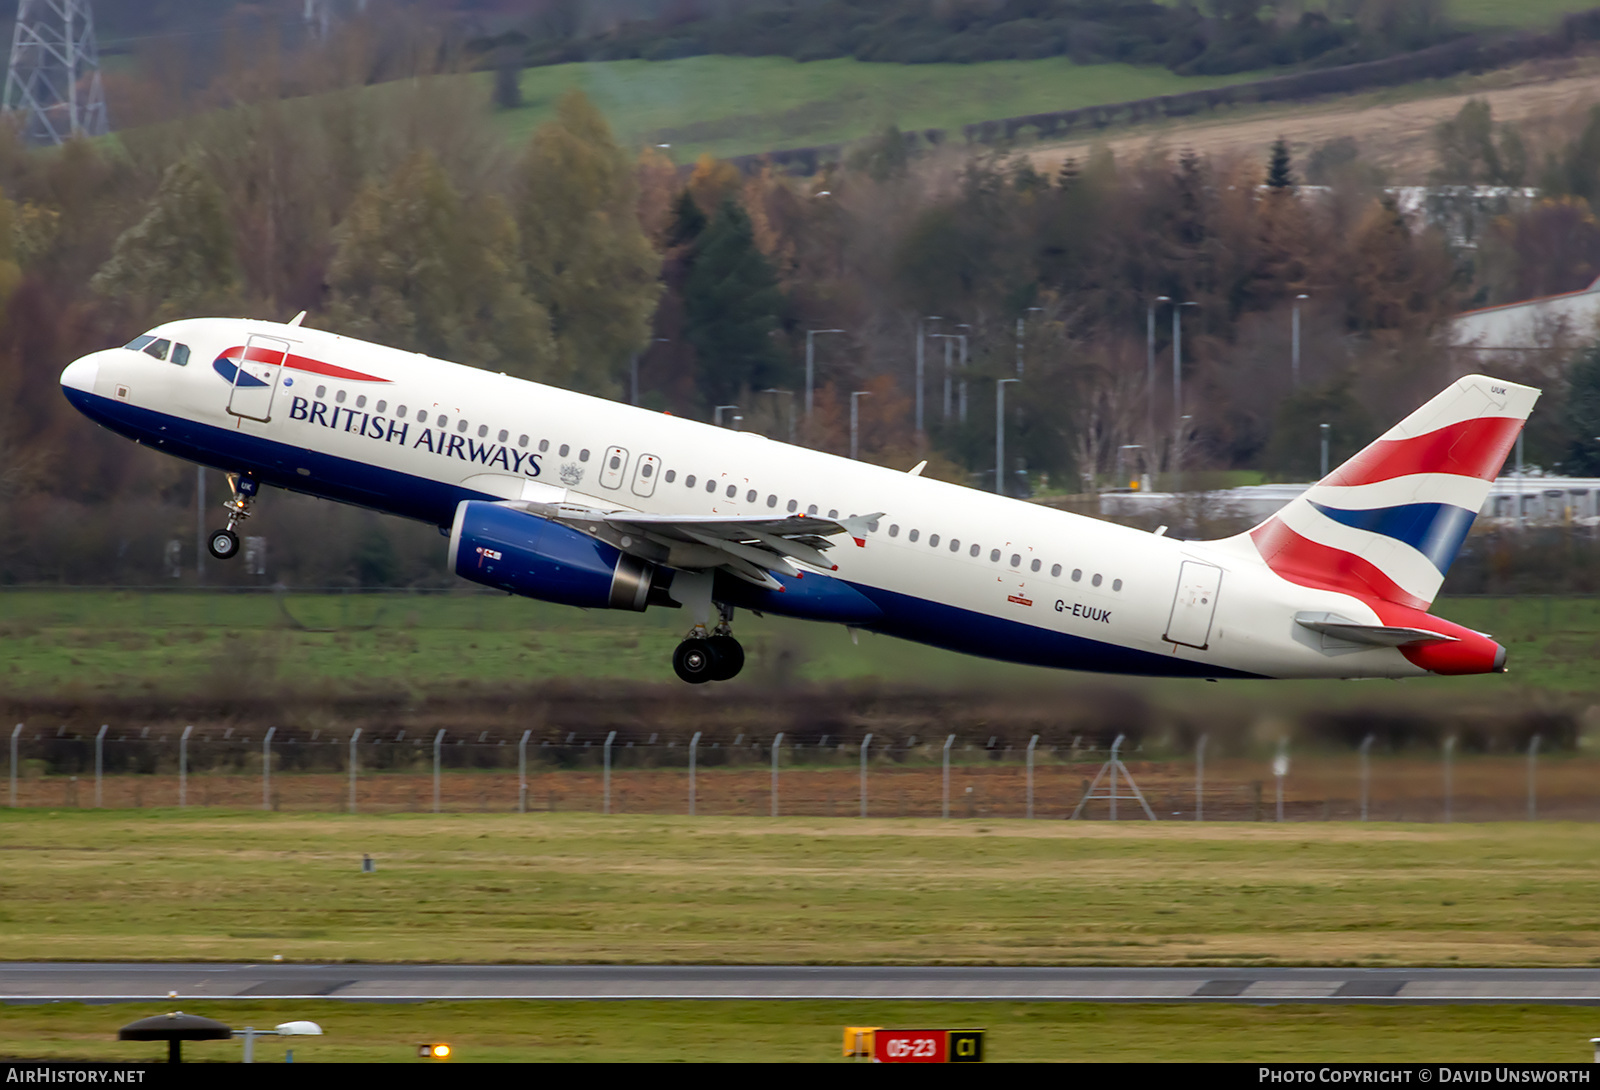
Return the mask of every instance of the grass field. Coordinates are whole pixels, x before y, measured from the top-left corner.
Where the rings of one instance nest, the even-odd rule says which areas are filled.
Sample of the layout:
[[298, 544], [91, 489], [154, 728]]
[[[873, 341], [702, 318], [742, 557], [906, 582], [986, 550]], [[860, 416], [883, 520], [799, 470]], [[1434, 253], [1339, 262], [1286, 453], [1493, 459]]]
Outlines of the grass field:
[[[1336, 1062], [1588, 1062], [1597, 1021], [1592, 1009], [1548, 1007], [1199, 1006], [891, 1001], [871, 1002], [807, 1001], [765, 1002], [680, 1001], [580, 1002], [493, 1001], [389, 1005], [327, 1002], [184, 1002], [185, 1011], [219, 1019], [232, 1026], [271, 1026], [288, 1019], [312, 1019], [324, 1027], [325, 1037], [292, 1039], [296, 1062], [415, 1062], [416, 1043], [448, 1041], [458, 1062], [668, 1061], [841, 1062], [842, 1028], [847, 1025], [985, 1027], [986, 1061]], [[153, 1004], [104, 1005], [0, 1006], [0, 1057], [61, 1058], [148, 1062], [165, 1060], [165, 1045], [115, 1041], [117, 1027], [160, 1010]], [[187, 1061], [238, 1061], [240, 1041], [187, 1044]], [[269, 1037], [256, 1043], [256, 1062], [282, 1062], [286, 1041]]]
[[[494, 595], [297, 595], [116, 592], [89, 590], [10, 590], [0, 594], [0, 695], [174, 694], [244, 688], [421, 691], [475, 684], [606, 678], [671, 683], [670, 651], [681, 636], [681, 610], [653, 610], [643, 615], [583, 611]], [[1515, 700], [1528, 691], [1583, 697], [1599, 692], [1600, 598], [1444, 599], [1435, 608], [1441, 616], [1495, 635], [1509, 646], [1511, 674], [1470, 678], [1412, 679], [1385, 692], [1385, 702], [1457, 700], [1474, 703]], [[744, 614], [736, 627], [751, 656], [739, 686], [783, 679], [818, 682], [868, 678], [940, 689], [1081, 686], [1086, 675], [992, 662], [865, 633], [856, 644], [842, 627]], [[1271, 701], [1287, 709], [1372, 699], [1373, 688], [1338, 682], [1245, 682], [1213, 687], [1194, 682], [1128, 681], [1157, 702]]]
[[[9, 955], [51, 960], [408, 961], [459, 962], [1468, 965], [1581, 966], [1600, 964], [1600, 827], [1550, 823], [1463, 826], [1066, 823], [1062, 822], [715, 818], [560, 814], [325, 816], [250, 813], [9, 811], [0, 816], [0, 921]], [[377, 860], [376, 873], [360, 873], [363, 852]]]
[[[800, 63], [785, 58], [704, 56], [663, 62], [621, 61], [528, 68], [521, 77], [525, 106], [495, 115], [508, 138], [519, 142], [552, 115], [555, 100], [568, 88], [579, 87], [601, 107], [623, 147], [669, 143], [674, 160], [687, 164], [703, 153], [726, 156], [860, 139], [892, 122], [905, 130], [943, 127], [952, 141], [962, 141], [961, 125], [992, 119], [1122, 101], [1247, 81], [1263, 73], [1242, 73], [1216, 77], [1181, 77], [1163, 68], [1120, 65], [1077, 65], [1064, 58], [972, 64], [895, 65], [863, 63], [847, 58]], [[490, 76], [475, 76], [487, 99]]]

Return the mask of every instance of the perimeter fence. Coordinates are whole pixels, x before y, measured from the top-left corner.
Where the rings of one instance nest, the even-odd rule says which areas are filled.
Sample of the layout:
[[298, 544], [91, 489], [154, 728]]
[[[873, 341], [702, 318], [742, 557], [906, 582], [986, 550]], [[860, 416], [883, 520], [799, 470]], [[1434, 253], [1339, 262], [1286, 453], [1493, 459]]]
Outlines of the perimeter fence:
[[1354, 750], [1207, 755], [1207, 737], [1185, 755], [1147, 756], [1126, 743], [1009, 745], [992, 738], [784, 737], [632, 741], [567, 734], [564, 739], [472, 736], [441, 730], [421, 734], [311, 731], [307, 733], [164, 730], [121, 731], [108, 724], [89, 734], [17, 725], [8, 733], [6, 802], [13, 807], [60, 809], [203, 807], [319, 812], [581, 812], [800, 817], [896, 817], [1276, 821], [1403, 821], [1600, 820], [1600, 760], [1572, 750], [1547, 752], [1536, 734], [1522, 753], [1460, 753], [1452, 737], [1437, 751], [1376, 751], [1371, 737]]

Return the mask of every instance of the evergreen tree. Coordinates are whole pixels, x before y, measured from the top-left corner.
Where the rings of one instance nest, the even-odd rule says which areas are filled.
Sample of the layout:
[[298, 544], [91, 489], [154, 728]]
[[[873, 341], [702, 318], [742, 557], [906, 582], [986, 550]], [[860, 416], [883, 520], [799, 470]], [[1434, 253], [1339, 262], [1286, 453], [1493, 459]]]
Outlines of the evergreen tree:
[[708, 220], [705, 214], [699, 207], [688, 189], [684, 189], [674, 203], [672, 214], [672, 223], [668, 235], [668, 244], [673, 246], [696, 242], [708, 224]]
[[537, 130], [521, 166], [516, 207], [529, 294], [548, 312], [557, 350], [552, 380], [589, 393], [610, 394], [617, 390], [630, 356], [649, 341], [651, 320], [660, 292], [660, 261], [639, 223], [634, 168], [617, 146], [602, 115], [582, 93], [574, 89], [560, 98], [555, 119]]
[[686, 336], [698, 353], [702, 394], [714, 403], [730, 403], [742, 388], [765, 388], [777, 385], [784, 378], [785, 356], [774, 336], [783, 302], [774, 270], [756, 245], [749, 216], [732, 198], [725, 201], [697, 244], [685, 289]]
[[1568, 374], [1566, 414], [1571, 436], [1570, 447], [1561, 466], [1563, 472], [1574, 475], [1600, 476], [1600, 344], [1588, 349], [1573, 362]]
[[1291, 159], [1287, 139], [1280, 136], [1272, 145], [1270, 156], [1266, 186], [1276, 190], [1291, 188], [1294, 184], [1291, 168]]

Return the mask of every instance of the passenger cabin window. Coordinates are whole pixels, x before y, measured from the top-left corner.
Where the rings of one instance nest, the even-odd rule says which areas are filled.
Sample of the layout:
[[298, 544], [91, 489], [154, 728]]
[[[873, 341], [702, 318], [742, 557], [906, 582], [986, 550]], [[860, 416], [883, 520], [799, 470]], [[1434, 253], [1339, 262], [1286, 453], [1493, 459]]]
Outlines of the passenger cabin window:
[[737, 487], [734, 485], [728, 485], [726, 489], [726, 496], [730, 499], [735, 497], [737, 492]]
[[897, 537], [900, 529], [898, 524], [891, 524], [888, 533], [891, 538]]
[[590, 456], [590, 453], [588, 449], [582, 449], [579, 453], [579, 462], [587, 462]]
[[488, 425], [480, 425], [477, 433], [479, 438], [486, 438], [488, 431]]
[[929, 543], [930, 547], [937, 547], [940, 540], [940, 535], [936, 534], [931, 534], [929, 538]]
[[1036, 573], [1041, 570], [1042, 563], [1040, 559], [1035, 559], [1031, 562], [1030, 569], [1031, 571]]
[[977, 558], [980, 554], [980, 545], [974, 544], [970, 548], [970, 557]]
[[1120, 592], [1124, 582], [1120, 579], [1114, 579], [1112, 586], [1113, 591]]
[[1010, 559], [1010, 566], [1017, 567], [1021, 564], [1021, 558], [1020, 554], [1013, 554]]
[[143, 348], [144, 352], [159, 360], [165, 360], [167, 356], [171, 343], [168, 339], [158, 339], [150, 343]]
[[458, 433], [464, 433], [468, 430], [469, 424], [465, 419], [458, 420], [457, 429]]
[[708, 494], [716, 492], [716, 481], [708, 479], [706, 482], [706, 490]]
[[1072, 581], [1076, 582], [1081, 581], [1082, 575], [1081, 569], [1074, 569], [1071, 575]]
[[367, 402], [367, 399], [365, 395], [359, 395], [356, 400], [355, 404], [358, 409], [364, 408]]
[[686, 488], [694, 488], [696, 484], [697, 479], [696, 475], [691, 474], [686, 476], [685, 481]]
[[343, 404], [346, 399], [346, 391], [342, 389], [336, 392], [335, 399], [336, 403]]
[[549, 440], [541, 440], [538, 445], [539, 453], [547, 452], [549, 448]]
[[669, 484], [674, 482], [676, 478], [676, 470], [667, 470], [664, 475], [665, 482]]
[[173, 348], [170, 362], [178, 366], [186, 366], [189, 361], [190, 355], [190, 350], [188, 346], [181, 343], [176, 343]]
[[509, 435], [508, 431], [504, 429], [498, 430], [497, 441], [502, 444], [508, 441]]
[[316, 388], [314, 396], [318, 399], [323, 399], [326, 395], [326, 386], [320, 385]]
[[568, 456], [571, 447], [567, 444], [562, 444], [558, 450], [558, 457], [564, 457]]
[[920, 531], [916, 529], [911, 529], [908, 534], [908, 541], [915, 542], [919, 539]]
[[1091, 582], [1092, 586], [1099, 587], [1102, 583], [1102, 575], [1098, 573], [1092, 576]]
[[1060, 576], [1062, 572], [1062, 566], [1059, 564], [1054, 564], [1051, 569], [1051, 576], [1055, 578]]
[[789, 513], [795, 513], [798, 507], [798, 502], [792, 499], [787, 502], [786, 508]]
[[990, 562], [996, 562], [1000, 561], [1001, 553], [999, 549], [992, 549], [990, 555]]
[[518, 448], [525, 448], [529, 445], [530, 437], [525, 434], [519, 436], [518, 443]]

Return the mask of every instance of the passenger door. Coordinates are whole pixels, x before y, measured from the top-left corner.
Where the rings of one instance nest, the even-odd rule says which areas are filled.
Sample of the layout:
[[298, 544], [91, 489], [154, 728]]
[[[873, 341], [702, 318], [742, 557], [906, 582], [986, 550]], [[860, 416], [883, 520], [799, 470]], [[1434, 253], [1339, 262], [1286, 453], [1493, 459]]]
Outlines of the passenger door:
[[1177, 590], [1164, 640], [1206, 650], [1220, 587], [1222, 569], [1214, 565], [1186, 560], [1181, 566]]
[[269, 421], [272, 404], [284, 361], [290, 349], [288, 342], [272, 338], [253, 335], [248, 338], [241, 355], [234, 368], [227, 411], [233, 415], [265, 422]]

